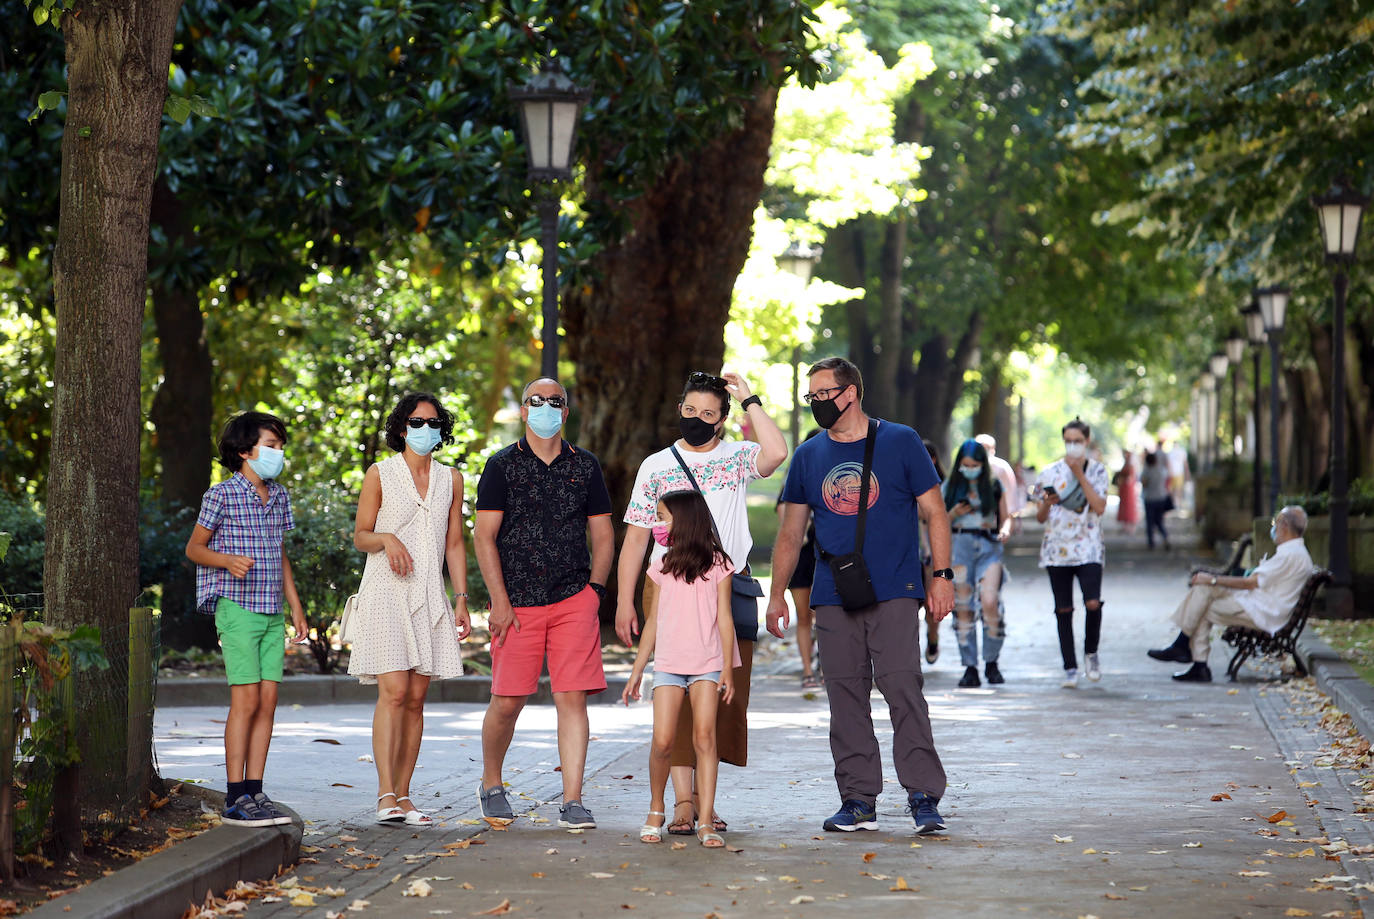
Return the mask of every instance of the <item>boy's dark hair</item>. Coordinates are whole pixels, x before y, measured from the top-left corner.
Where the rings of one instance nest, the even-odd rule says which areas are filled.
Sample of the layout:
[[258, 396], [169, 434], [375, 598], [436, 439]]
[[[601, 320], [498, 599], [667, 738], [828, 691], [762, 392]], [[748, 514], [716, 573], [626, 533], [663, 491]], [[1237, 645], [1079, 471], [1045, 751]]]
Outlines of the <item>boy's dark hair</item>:
[[1090, 428], [1088, 424], [1076, 416], [1075, 419], [1065, 424], [1061, 430], [1061, 435], [1069, 429], [1074, 429], [1080, 431], [1086, 440], [1091, 440]]
[[681, 395], [680, 402], [684, 402], [689, 394], [695, 392], [707, 392], [715, 395], [720, 399], [722, 419], [728, 415], [731, 407], [731, 401], [726, 382], [723, 378], [700, 371], [693, 371], [689, 375]]
[[262, 429], [270, 429], [285, 444], [288, 439], [284, 422], [275, 415], [254, 411], [246, 411], [233, 416], [226, 422], [218, 441], [219, 461], [230, 472], [239, 472], [244, 461], [240, 454], [252, 452], [259, 441]]
[[858, 398], [862, 400], [864, 389], [861, 373], [856, 365], [841, 357], [836, 356], [822, 359], [812, 364], [807, 373], [808, 377], [812, 376], [819, 372], [828, 370], [833, 372], [837, 385], [846, 388], [851, 385], [855, 385]]
[[442, 405], [436, 396], [427, 392], [411, 392], [403, 396], [396, 407], [387, 418], [384, 429], [386, 445], [395, 452], [404, 451], [406, 443], [407, 420], [422, 401], [433, 406], [441, 423], [440, 432], [440, 443], [446, 445], [454, 442], [452, 431], [454, 424], [454, 417]]
[[665, 575], [678, 577], [689, 583], [706, 574], [717, 561], [729, 563], [729, 558], [715, 533], [709, 508], [700, 492], [684, 490], [667, 493], [660, 498], [672, 518], [671, 541], [667, 554], [663, 558], [662, 570]]

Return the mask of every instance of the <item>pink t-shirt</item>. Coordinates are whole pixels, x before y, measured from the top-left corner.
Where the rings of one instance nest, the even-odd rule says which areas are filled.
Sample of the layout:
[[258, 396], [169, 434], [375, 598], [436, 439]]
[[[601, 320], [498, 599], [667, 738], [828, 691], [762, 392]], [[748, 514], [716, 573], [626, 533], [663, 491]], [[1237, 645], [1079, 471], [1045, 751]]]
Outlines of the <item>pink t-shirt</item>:
[[[729, 564], [718, 563], [703, 576], [689, 583], [677, 577], [664, 576], [661, 558], [650, 564], [647, 574], [658, 586], [659, 591], [655, 648], [655, 670], [687, 676], [723, 670], [723, 659], [717, 615], [719, 582], [732, 576], [733, 569]], [[740, 666], [741, 661], [736, 643], [732, 641], [732, 667]]]

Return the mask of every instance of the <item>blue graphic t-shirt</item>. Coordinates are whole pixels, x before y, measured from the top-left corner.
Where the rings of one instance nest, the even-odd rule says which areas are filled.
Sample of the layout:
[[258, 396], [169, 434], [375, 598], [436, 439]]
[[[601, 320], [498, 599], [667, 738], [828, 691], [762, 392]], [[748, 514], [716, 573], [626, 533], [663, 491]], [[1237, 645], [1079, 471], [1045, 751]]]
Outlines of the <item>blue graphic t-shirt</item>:
[[[865, 525], [864, 558], [879, 602], [902, 597], [923, 598], [922, 568], [920, 563], [917, 497], [940, 484], [930, 457], [915, 430], [904, 425], [870, 418], [870, 423], [878, 424], [869, 489], [869, 506]], [[864, 438], [850, 443], [837, 442], [827, 435], [806, 440], [796, 449], [782, 494], [782, 501], [809, 505], [813, 512], [817, 544], [830, 554], [841, 555], [853, 551], [865, 444]], [[829, 565], [817, 562], [811, 601], [815, 606], [840, 604]]]

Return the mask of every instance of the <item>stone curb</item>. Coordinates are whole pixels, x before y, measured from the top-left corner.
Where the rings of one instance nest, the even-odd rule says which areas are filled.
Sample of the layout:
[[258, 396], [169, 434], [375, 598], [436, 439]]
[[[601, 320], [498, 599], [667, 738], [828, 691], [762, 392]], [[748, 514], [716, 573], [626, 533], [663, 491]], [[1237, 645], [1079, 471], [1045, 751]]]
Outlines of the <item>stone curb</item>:
[[[344, 674], [288, 676], [280, 683], [278, 705], [308, 705], [374, 703], [377, 697], [376, 686], [362, 684], [354, 677]], [[185, 706], [229, 706], [229, 688], [221, 676], [209, 677], [173, 677], [158, 679], [156, 703], [159, 708]], [[490, 698], [491, 677], [487, 676], [465, 676], [431, 683], [427, 703], [487, 703]], [[608, 676], [606, 691], [588, 697], [595, 704], [617, 704], [626, 681], [624, 677]], [[548, 677], [541, 677], [537, 691], [527, 700], [533, 704], [552, 704], [553, 698]]]
[[1321, 638], [1306, 632], [1298, 639], [1298, 650], [1309, 673], [1315, 677], [1318, 687], [1330, 696], [1337, 708], [1349, 714], [1356, 727], [1364, 738], [1374, 738], [1374, 686], [1364, 680]]
[[51, 917], [90, 919], [144, 919], [182, 916], [190, 906], [203, 903], [208, 892], [221, 894], [241, 880], [260, 880], [274, 877], [282, 866], [293, 866], [299, 859], [303, 828], [302, 818], [289, 808], [277, 805], [294, 819], [291, 825], [260, 828], [249, 828], [221, 825], [121, 869], [82, 888], [50, 902], [27, 914], [40, 919]]

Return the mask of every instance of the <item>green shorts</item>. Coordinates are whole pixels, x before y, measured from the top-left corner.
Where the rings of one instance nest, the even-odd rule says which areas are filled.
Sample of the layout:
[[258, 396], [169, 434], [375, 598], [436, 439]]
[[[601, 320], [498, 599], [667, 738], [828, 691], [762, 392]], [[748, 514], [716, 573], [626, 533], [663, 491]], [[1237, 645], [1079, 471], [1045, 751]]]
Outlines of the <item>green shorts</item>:
[[242, 685], [268, 681], [278, 682], [282, 681], [285, 646], [285, 613], [265, 614], [250, 611], [221, 596], [216, 603], [215, 622], [222, 649], [228, 685]]

